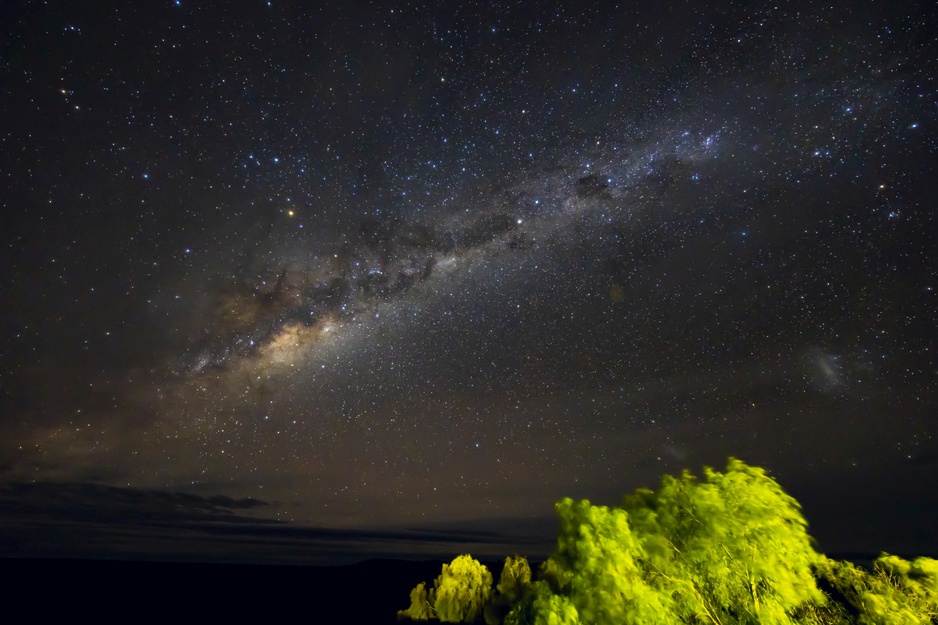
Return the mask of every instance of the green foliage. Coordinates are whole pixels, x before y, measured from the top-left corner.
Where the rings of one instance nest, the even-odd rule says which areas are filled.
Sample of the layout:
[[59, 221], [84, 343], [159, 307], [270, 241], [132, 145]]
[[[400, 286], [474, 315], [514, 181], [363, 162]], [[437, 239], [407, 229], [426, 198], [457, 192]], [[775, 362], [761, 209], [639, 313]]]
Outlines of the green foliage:
[[825, 604], [821, 605], [815, 604], [804, 604], [793, 611], [793, 621], [804, 625], [853, 625], [857, 622], [851, 616], [849, 611], [845, 605], [833, 600], [828, 600]]
[[479, 619], [486, 604], [491, 599], [493, 578], [487, 568], [469, 555], [460, 555], [448, 565], [444, 564], [441, 575], [437, 578], [433, 591], [433, 604], [438, 618], [443, 622], [470, 623]]
[[818, 575], [825, 580], [843, 596], [858, 615], [856, 622], [860, 625], [925, 625], [938, 622], [938, 561], [927, 558], [918, 558], [910, 562], [895, 556], [884, 554], [874, 562], [872, 571], [867, 571], [846, 562], [840, 562], [825, 558], [818, 566]]
[[409, 608], [398, 611], [398, 616], [416, 620], [424, 621], [434, 617], [427, 593], [424, 582], [420, 582], [410, 593], [410, 599], [411, 603]]
[[[556, 506], [561, 525], [557, 551], [545, 564], [541, 573], [554, 593], [567, 599], [583, 623], [660, 624], [694, 623], [783, 625], [796, 622], [794, 615], [808, 606], [821, 606], [825, 601], [812, 576], [812, 565], [818, 561], [797, 502], [761, 470], [731, 458], [725, 474], [706, 468], [703, 482], [686, 472], [679, 478], [666, 476], [657, 492], [643, 489], [625, 498], [622, 508], [611, 508], [565, 499]], [[508, 621], [522, 623], [543, 621], [557, 605], [530, 595]]]
[[662, 588], [673, 593], [682, 617], [698, 616], [713, 622], [761, 623], [767, 625], [792, 623], [792, 610], [806, 603], [821, 604], [825, 599], [813, 580], [812, 567], [820, 557], [813, 548], [799, 504], [761, 469], [731, 458], [724, 474], [706, 467], [702, 483], [686, 470], [680, 478], [665, 476], [657, 493], [641, 490], [625, 498], [624, 508], [645, 549], [646, 557], [643, 563], [648, 571], [663, 578]]
[[502, 622], [512, 607], [521, 600], [531, 583], [532, 575], [530, 566], [524, 556], [510, 556], [506, 558], [497, 587], [498, 592], [484, 609], [485, 622], [489, 625], [497, 625]]
[[[639, 539], [630, 529], [626, 512], [621, 509], [592, 505], [587, 501], [576, 502], [564, 498], [556, 507], [560, 522], [557, 552], [542, 566], [542, 575], [558, 594], [568, 599], [579, 619], [585, 623], [615, 623], [670, 624], [679, 622], [670, 597], [649, 583], [650, 578], [642, 566], [644, 552]], [[542, 606], [553, 608], [554, 604], [542, 600]]]
[[437, 577], [434, 587], [428, 593], [423, 582], [413, 589], [410, 594], [411, 604], [409, 608], [398, 611], [398, 616], [416, 620], [438, 619], [444, 622], [461, 623], [471, 623], [477, 621], [482, 616], [483, 610], [491, 600], [493, 578], [487, 567], [468, 555], [460, 555], [449, 564], [443, 564], [441, 575]]
[[[658, 491], [641, 489], [625, 498], [621, 507], [594, 506], [587, 501], [561, 500], [556, 506], [560, 527], [556, 551], [541, 567], [538, 581], [531, 582], [531, 568], [522, 556], [507, 557], [493, 597], [491, 576], [485, 567], [466, 555], [445, 566], [429, 595], [421, 583], [411, 594], [411, 607], [398, 614], [417, 620], [436, 618], [450, 622], [474, 622], [483, 614], [489, 625], [763, 625], [938, 625], [938, 561], [926, 558], [909, 561], [883, 554], [870, 570], [826, 558], [814, 550], [799, 504], [761, 469], [731, 458], [724, 474], [705, 467], [702, 480], [685, 471], [680, 477], [665, 476]], [[818, 589], [819, 580], [832, 596]]]
[[579, 625], [584, 622], [580, 618], [576, 608], [570, 599], [562, 595], [554, 594], [547, 583], [543, 581], [537, 581], [530, 585], [526, 594], [524, 601], [508, 614], [504, 621], [504, 625]]
[[531, 582], [532, 576], [530, 566], [527, 561], [523, 556], [510, 556], [506, 558], [497, 587], [498, 593], [507, 598], [510, 602], [514, 603], [520, 600], [527, 587]]

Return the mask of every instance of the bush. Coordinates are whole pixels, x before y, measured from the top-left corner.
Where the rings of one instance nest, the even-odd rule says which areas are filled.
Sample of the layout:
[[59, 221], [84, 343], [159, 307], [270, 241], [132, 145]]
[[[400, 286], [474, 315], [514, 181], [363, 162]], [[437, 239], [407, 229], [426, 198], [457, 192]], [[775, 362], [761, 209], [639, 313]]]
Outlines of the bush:
[[493, 578], [487, 567], [468, 555], [460, 555], [449, 564], [443, 564], [441, 575], [437, 577], [434, 587], [427, 594], [425, 584], [421, 583], [411, 591], [411, 605], [408, 609], [399, 611], [397, 616], [418, 620], [426, 620], [436, 618], [443, 622], [462, 623], [471, 623], [479, 620], [485, 607], [491, 599]]
[[408, 618], [412, 620], [425, 621], [434, 617], [433, 609], [426, 590], [424, 582], [420, 582], [410, 593], [410, 599], [411, 603], [409, 608], [398, 611], [398, 616]]

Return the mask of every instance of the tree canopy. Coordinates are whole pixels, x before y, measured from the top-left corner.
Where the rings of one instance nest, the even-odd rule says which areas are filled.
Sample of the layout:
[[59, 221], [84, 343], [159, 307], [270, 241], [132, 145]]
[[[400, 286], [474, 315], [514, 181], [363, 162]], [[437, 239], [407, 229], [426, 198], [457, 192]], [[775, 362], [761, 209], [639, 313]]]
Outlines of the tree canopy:
[[441, 573], [428, 593], [425, 588], [425, 584], [421, 583], [411, 591], [411, 606], [397, 613], [401, 616], [416, 620], [438, 619], [443, 622], [460, 623], [472, 623], [480, 618], [492, 595], [493, 578], [487, 567], [468, 555], [460, 555], [449, 564], [444, 564]]
[[813, 625], [925, 625], [938, 623], [938, 561], [924, 557], [909, 561], [885, 554], [868, 570], [830, 559], [815, 550], [799, 505], [764, 470], [731, 458], [724, 473], [705, 467], [701, 480], [685, 470], [679, 477], [665, 476], [658, 490], [640, 489], [624, 498], [621, 507], [596, 506], [585, 500], [562, 499], [555, 507], [561, 523], [555, 553], [543, 563], [534, 582], [527, 561], [519, 556], [506, 559], [495, 594], [491, 590], [492, 578], [485, 567], [468, 556], [460, 556], [444, 569], [428, 596], [422, 583], [411, 592], [412, 607], [399, 614], [415, 619], [437, 618], [447, 622], [475, 622], [484, 614], [487, 623], [513, 625], [731, 625], [787, 625], [797, 623]]

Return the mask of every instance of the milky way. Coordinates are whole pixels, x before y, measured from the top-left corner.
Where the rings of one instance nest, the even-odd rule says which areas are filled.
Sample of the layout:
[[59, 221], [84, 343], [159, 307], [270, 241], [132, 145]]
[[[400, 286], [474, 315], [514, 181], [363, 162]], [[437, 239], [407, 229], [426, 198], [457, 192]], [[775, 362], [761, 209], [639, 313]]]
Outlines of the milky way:
[[813, 7], [600, 6], [580, 11], [551, 6], [424, 8], [403, 4], [245, 6], [242, 11], [180, 3], [156, 8], [24, 9], [5, 22], [7, 85], [3, 99], [6, 238], [2, 449], [6, 481], [67, 481], [259, 499], [270, 504], [251, 513], [306, 525], [353, 527], [459, 525], [549, 516], [553, 500], [566, 495], [609, 502], [666, 472], [724, 462], [730, 454], [767, 467], [805, 503], [809, 518], [832, 549], [879, 549], [882, 535], [905, 535], [893, 548], [919, 549], [935, 536], [901, 530], [926, 523], [919, 515], [894, 512], [895, 533], [868, 510], [897, 509], [901, 498], [933, 496], [920, 478], [936, 465], [933, 325], [938, 317], [933, 168], [935, 146], [934, 15], [915, 3], [878, 11]]
[[[627, 156], [626, 147], [617, 145], [596, 156], [600, 161], [580, 167], [559, 167], [552, 173], [537, 173], [510, 187], [489, 192], [481, 200], [442, 216], [442, 223], [429, 225], [379, 213], [363, 219], [358, 229], [334, 247], [339, 251], [329, 255], [312, 246], [300, 258], [285, 262], [281, 271], [249, 280], [241, 273], [209, 288], [215, 289], [207, 311], [206, 337], [192, 348], [187, 373], [200, 373], [207, 367], [227, 369], [231, 360], [279, 352], [285, 334], [306, 343], [369, 314], [379, 303], [406, 299], [413, 288], [437, 274], [447, 276], [484, 255], [495, 265], [513, 262], [503, 256], [525, 257], [537, 254], [543, 248], [558, 247], [553, 239], [564, 238], [564, 229], [590, 227], [594, 230], [605, 227], [625, 237], [631, 215], [647, 198], [662, 195], [682, 174], [698, 181], [706, 159], [716, 158], [717, 137], [685, 131], [675, 138], [663, 137], [648, 154]], [[296, 218], [295, 209], [285, 209], [288, 219]]]

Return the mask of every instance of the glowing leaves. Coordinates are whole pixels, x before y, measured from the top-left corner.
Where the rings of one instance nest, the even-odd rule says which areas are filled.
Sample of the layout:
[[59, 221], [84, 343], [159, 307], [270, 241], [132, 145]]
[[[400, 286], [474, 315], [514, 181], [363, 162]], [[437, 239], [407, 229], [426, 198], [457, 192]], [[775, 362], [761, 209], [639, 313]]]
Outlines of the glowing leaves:
[[740, 623], [793, 623], [789, 613], [804, 603], [819, 604], [824, 600], [814, 581], [811, 569], [820, 556], [813, 550], [798, 503], [760, 469], [731, 458], [725, 474], [706, 468], [702, 482], [686, 471], [678, 478], [666, 476], [657, 492], [641, 490], [625, 498], [623, 508], [628, 514], [634, 531], [641, 536], [646, 557], [643, 563], [647, 571], [657, 575], [660, 588], [672, 591], [682, 617], [695, 615], [717, 623], [731, 617], [729, 605]]
[[884, 554], [873, 563], [872, 571], [867, 571], [846, 562], [840, 562], [825, 558], [818, 568], [819, 575], [841, 594], [853, 610], [859, 614], [858, 622], [862, 625], [927, 625], [938, 620], [938, 560], [920, 557], [910, 562], [896, 556]]
[[486, 624], [495, 625], [502, 622], [513, 607], [519, 603], [531, 587], [532, 575], [530, 566], [524, 556], [510, 556], [506, 558], [502, 569], [497, 587], [497, 594], [485, 608], [484, 612]]
[[[485, 567], [466, 555], [445, 566], [428, 598], [422, 584], [411, 593], [412, 608], [399, 614], [416, 619], [436, 618], [451, 622], [473, 622], [483, 614], [488, 625], [684, 625], [688, 623], [720, 625], [828, 625], [851, 623], [862, 625], [929, 625], [938, 619], [938, 561], [926, 558], [909, 561], [883, 554], [869, 571], [824, 557], [813, 549], [799, 504], [763, 471], [731, 458], [724, 474], [706, 467], [702, 481], [687, 471], [678, 477], [665, 476], [658, 491], [640, 489], [625, 498], [622, 507], [593, 506], [589, 501], [561, 500], [556, 506], [560, 527], [556, 552], [541, 566], [538, 581], [531, 582], [530, 567], [520, 556], [506, 559], [495, 598], [491, 593], [491, 577]], [[828, 597], [817, 587], [818, 578], [837, 592]]]
[[437, 579], [431, 595], [438, 618], [444, 622], [473, 622], [480, 616], [485, 605], [491, 599], [493, 578], [487, 568], [469, 555], [460, 555], [448, 565], [444, 564], [441, 575]]
[[[573, 614], [584, 623], [637, 623], [670, 625], [678, 623], [670, 598], [649, 583], [650, 577], [642, 568], [643, 551], [639, 537], [631, 532], [627, 513], [623, 509], [593, 506], [587, 501], [576, 502], [565, 498], [556, 507], [561, 524], [557, 551], [544, 565], [542, 573], [552, 587], [568, 601], [558, 603], [541, 600], [540, 604], [546, 609], [562, 608], [565, 620]], [[536, 622], [551, 622], [535, 606], [531, 606]], [[576, 611], [568, 610], [568, 604]]]
[[822, 605], [824, 598], [815, 583], [811, 568], [820, 558], [812, 548], [798, 504], [761, 470], [731, 458], [726, 474], [707, 469], [702, 482], [686, 471], [681, 477], [665, 477], [658, 492], [642, 489], [627, 497], [622, 508], [598, 506], [566, 499], [557, 504], [560, 527], [557, 552], [542, 566], [542, 582], [537, 582], [506, 619], [506, 624], [567, 622], [677, 625], [691, 622], [721, 625], [728, 623], [788, 624], [796, 622], [794, 614], [806, 606]]
[[411, 592], [410, 595], [411, 606], [407, 609], [398, 611], [398, 616], [407, 618], [417, 621], [425, 621], [434, 617], [433, 610], [428, 597], [424, 582], [420, 582]]
[[513, 603], [519, 600], [530, 583], [532, 578], [530, 566], [525, 558], [521, 556], [509, 556], [505, 561], [499, 580], [497, 587], [498, 592]]
[[519, 604], [504, 620], [505, 625], [580, 625], [581, 621], [577, 610], [570, 598], [562, 595], [554, 594], [547, 583], [543, 581], [538, 581], [531, 585], [523, 603]]
[[434, 587], [427, 593], [423, 582], [411, 591], [411, 605], [408, 609], [399, 611], [397, 615], [415, 620], [425, 620], [436, 618], [443, 622], [470, 623], [478, 620], [492, 596], [493, 577], [487, 568], [469, 555], [457, 556], [450, 564], [443, 564], [441, 575], [437, 577]]

